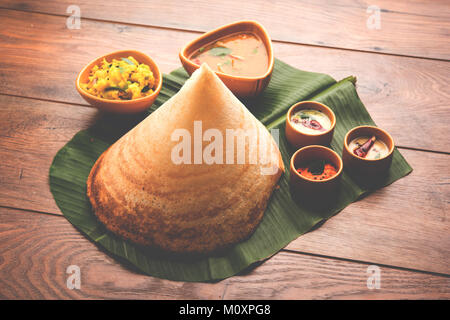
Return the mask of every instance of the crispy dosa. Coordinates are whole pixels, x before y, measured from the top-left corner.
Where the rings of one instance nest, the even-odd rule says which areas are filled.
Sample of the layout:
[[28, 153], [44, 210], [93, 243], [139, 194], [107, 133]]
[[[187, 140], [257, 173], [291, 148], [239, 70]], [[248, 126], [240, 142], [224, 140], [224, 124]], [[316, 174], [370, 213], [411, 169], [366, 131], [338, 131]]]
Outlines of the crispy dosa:
[[[87, 193], [96, 216], [110, 231], [138, 244], [178, 253], [206, 253], [229, 246], [250, 236], [261, 220], [272, 192], [284, 169], [279, 149], [270, 133], [231, 92], [207, 65], [203, 64], [174, 96], [116, 142], [99, 157], [92, 169], [87, 181]], [[226, 144], [226, 132], [231, 129], [238, 133], [244, 131], [251, 134], [245, 140], [246, 159], [242, 164], [239, 160], [237, 137], [232, 151]], [[204, 141], [200, 140], [200, 153], [215, 141], [217, 148], [211, 154], [215, 160], [202, 159], [195, 141], [199, 138], [198, 127], [200, 123]], [[177, 133], [188, 133], [193, 142], [182, 152], [175, 152], [183, 141]], [[250, 159], [255, 152], [259, 154], [257, 164]], [[220, 140], [217, 134], [223, 135], [223, 148], [219, 145]], [[180, 163], [179, 155], [190, 160]], [[222, 162], [219, 157], [223, 151]]]

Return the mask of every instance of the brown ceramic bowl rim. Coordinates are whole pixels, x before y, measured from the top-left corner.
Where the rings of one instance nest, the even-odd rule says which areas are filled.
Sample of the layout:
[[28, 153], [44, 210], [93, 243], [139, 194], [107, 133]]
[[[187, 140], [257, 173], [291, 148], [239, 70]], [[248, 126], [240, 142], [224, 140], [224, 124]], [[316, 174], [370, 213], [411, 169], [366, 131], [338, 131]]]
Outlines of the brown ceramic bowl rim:
[[[156, 95], [158, 95], [162, 87], [162, 75], [158, 66], [152, 58], [148, 55], [140, 51], [136, 50], [119, 50], [98, 57], [92, 60], [87, 64], [83, 68], [78, 74], [76, 80], [76, 87], [80, 94], [84, 94], [90, 98], [99, 102], [120, 105], [127, 105], [132, 104], [146, 100], [150, 100]], [[94, 66], [96, 61], [101, 59], [110, 57], [110, 56], [122, 54], [126, 55], [128, 52], [128, 55], [134, 55], [131, 53], [137, 53], [144, 56], [152, 62], [149, 66], [152, 72], [156, 74], [158, 81], [156, 88], [153, 93], [147, 96], [135, 99], [129, 100], [112, 100], [98, 97], [88, 92], [81, 88], [81, 77], [88, 69], [92, 69]]]
[[[395, 148], [394, 140], [393, 139], [391, 135], [386, 131], [378, 127], [374, 126], [366, 125], [361, 125], [363, 126], [358, 126], [353, 128], [346, 133], [344, 140], [344, 147], [349, 154], [353, 157], [360, 160], [370, 162], [376, 162], [382, 160], [391, 156]], [[371, 130], [375, 131], [379, 131], [385, 134], [389, 139], [391, 143], [391, 147], [388, 154], [385, 156], [378, 159], [368, 159], [357, 156], [349, 149], [348, 142], [348, 137], [354, 132], [361, 129], [362, 128], [368, 128]]]
[[[212, 35], [224, 29], [230, 28], [240, 24], [252, 24], [257, 26], [268, 40], [269, 43], [271, 43], [271, 38], [269, 34], [265, 28], [258, 22], [253, 20], [241, 20], [236, 22], [230, 23], [209, 31], [203, 34], [199, 37], [191, 41], [182, 48], [179, 54], [181, 59], [185, 60], [185, 62], [196, 68], [201, 67], [195, 63], [187, 57], [186, 52], [194, 43], [199, 41]], [[263, 75], [259, 76], [252, 77], [246, 76], [240, 76], [232, 75], [218, 71], [213, 71], [217, 74], [223, 77], [226, 77], [230, 79], [251, 81], [264, 79], [270, 75], [273, 71], [274, 65], [274, 60], [273, 47], [271, 46], [268, 47], [265, 45], [268, 54], [269, 64], [267, 70]], [[231, 35], [239, 33], [240, 32], [233, 32], [220, 37], [216, 39], [219, 39]]]
[[[323, 136], [327, 134], [331, 131], [334, 130], [336, 123], [336, 117], [332, 109], [327, 106], [326, 105], [316, 101], [311, 101], [307, 100], [309, 101], [302, 101], [295, 104], [290, 107], [287, 113], [287, 125], [288, 125], [297, 133], [305, 136], [314, 137], [319, 137]], [[303, 104], [308, 104], [319, 105], [328, 110], [332, 115], [332, 123], [329, 129], [321, 133], [317, 134], [311, 134], [302, 132], [295, 127], [291, 122], [291, 116], [294, 110], [300, 106], [305, 105]], [[311, 109], [314, 109], [313, 105]]]
[[[318, 183], [322, 183], [332, 181], [333, 179], [337, 179], [339, 177], [343, 170], [343, 162], [341, 157], [333, 150], [327, 147], [319, 145], [310, 145], [302, 148], [296, 151], [292, 156], [290, 162], [291, 171], [293, 171], [295, 175], [301, 179], [311, 182]], [[304, 152], [304, 150], [309, 149], [314, 149], [312, 148], [319, 149], [323, 149], [330, 153], [334, 154], [337, 158], [339, 163], [339, 167], [337, 173], [333, 176], [327, 179], [321, 180], [314, 180], [303, 176], [299, 173], [297, 171], [294, 164], [295, 160], [301, 152]]]

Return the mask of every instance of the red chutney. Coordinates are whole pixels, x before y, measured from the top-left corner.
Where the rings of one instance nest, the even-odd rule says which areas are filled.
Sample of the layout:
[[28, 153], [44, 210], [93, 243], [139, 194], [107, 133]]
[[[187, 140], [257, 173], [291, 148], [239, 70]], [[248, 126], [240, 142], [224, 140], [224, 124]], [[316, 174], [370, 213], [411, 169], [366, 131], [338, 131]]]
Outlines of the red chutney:
[[328, 163], [327, 163], [323, 166], [323, 170], [321, 174], [316, 171], [311, 172], [311, 168], [307, 166], [305, 167], [298, 168], [297, 171], [298, 173], [306, 178], [313, 180], [325, 180], [330, 178], [337, 174], [337, 172], [336, 168], [332, 165]]

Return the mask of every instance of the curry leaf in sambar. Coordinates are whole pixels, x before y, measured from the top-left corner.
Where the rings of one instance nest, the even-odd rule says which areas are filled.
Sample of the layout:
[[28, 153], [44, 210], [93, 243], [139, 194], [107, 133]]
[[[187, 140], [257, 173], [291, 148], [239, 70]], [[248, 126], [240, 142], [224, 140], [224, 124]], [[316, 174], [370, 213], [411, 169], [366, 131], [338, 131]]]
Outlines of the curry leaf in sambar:
[[232, 51], [231, 49], [224, 47], [214, 47], [208, 51], [209, 54], [215, 56], [225, 56], [231, 53]]

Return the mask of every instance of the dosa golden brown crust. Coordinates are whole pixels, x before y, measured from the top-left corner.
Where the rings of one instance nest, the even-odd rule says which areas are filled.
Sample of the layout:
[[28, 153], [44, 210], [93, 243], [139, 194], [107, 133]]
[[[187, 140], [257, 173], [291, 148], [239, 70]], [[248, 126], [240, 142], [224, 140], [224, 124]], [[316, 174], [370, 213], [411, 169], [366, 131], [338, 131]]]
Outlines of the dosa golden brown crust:
[[[101, 155], [93, 167], [87, 181], [87, 193], [96, 216], [110, 231], [136, 243], [178, 253], [206, 253], [229, 246], [250, 236], [261, 221], [270, 196], [284, 168], [279, 150], [269, 132], [224, 85], [220, 79], [204, 64], [186, 83], [178, 93], [115, 143]], [[193, 140], [194, 132], [194, 121], [202, 121], [202, 130], [217, 129], [224, 137], [223, 146], [227, 129], [243, 129], [253, 133], [256, 140], [246, 139], [245, 152], [253, 152], [256, 145], [258, 150], [268, 150], [259, 154], [258, 163], [251, 163], [247, 157], [244, 164], [236, 164], [238, 156], [234, 155], [234, 164], [225, 163], [226, 148], [224, 147], [223, 163], [175, 164], [172, 157], [173, 148], [181, 141], [172, 141], [171, 137], [175, 129], [183, 128], [190, 132]], [[262, 174], [262, 168], [275, 168], [273, 174]], [[212, 142], [202, 141], [202, 150]], [[192, 159], [195, 152], [192, 144]]]

